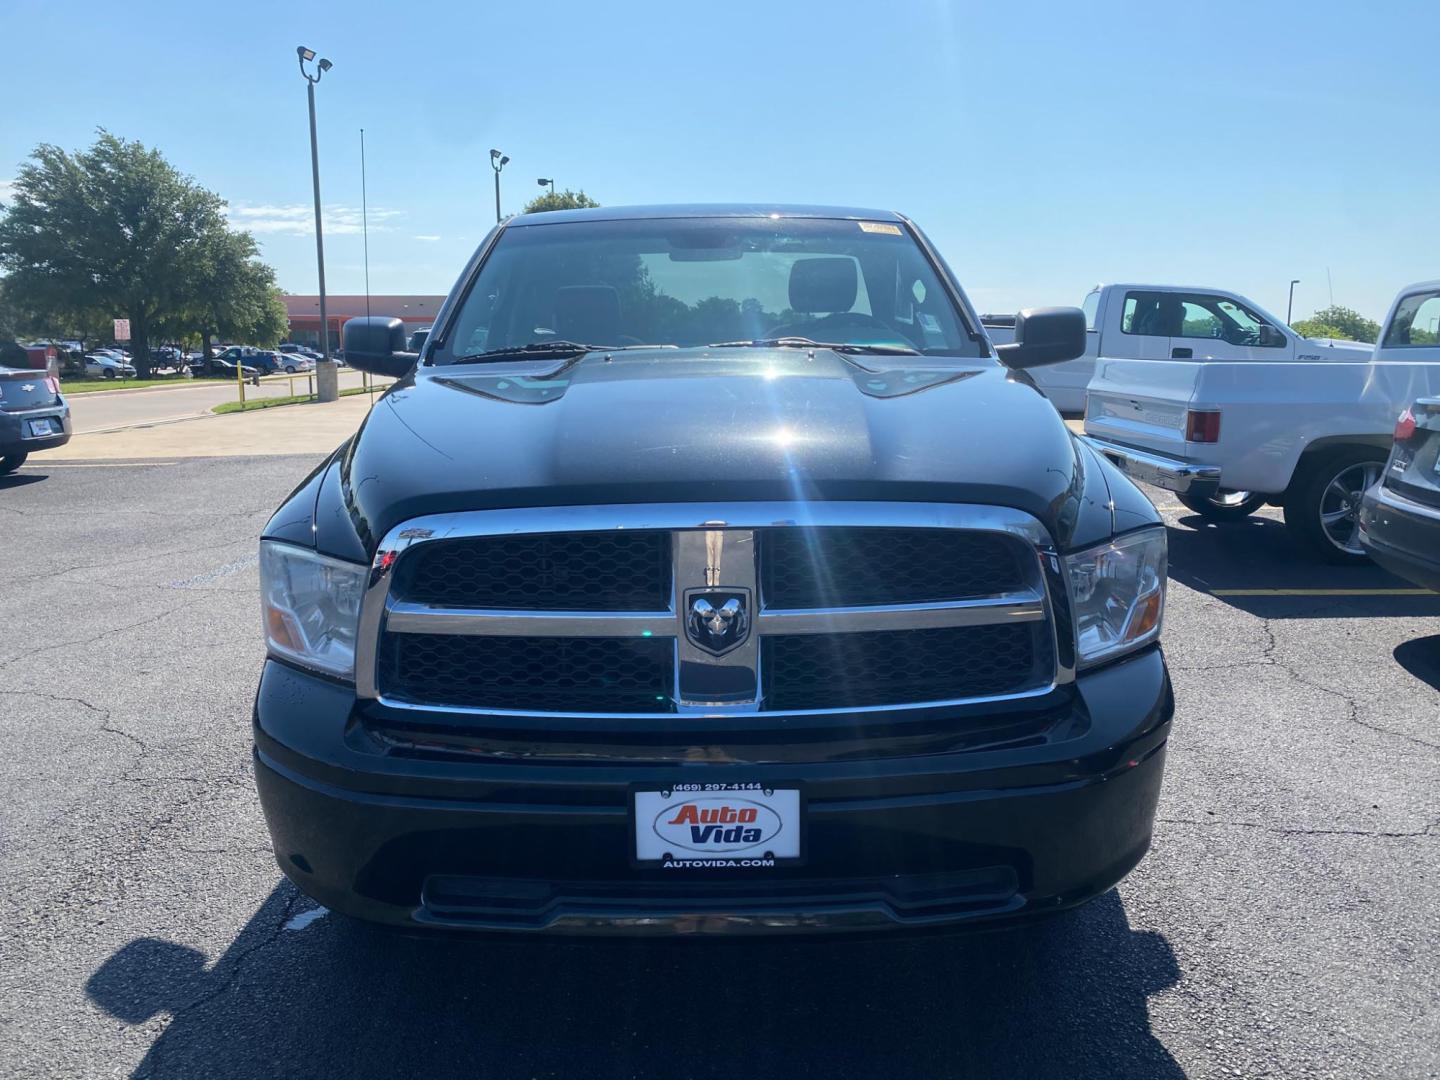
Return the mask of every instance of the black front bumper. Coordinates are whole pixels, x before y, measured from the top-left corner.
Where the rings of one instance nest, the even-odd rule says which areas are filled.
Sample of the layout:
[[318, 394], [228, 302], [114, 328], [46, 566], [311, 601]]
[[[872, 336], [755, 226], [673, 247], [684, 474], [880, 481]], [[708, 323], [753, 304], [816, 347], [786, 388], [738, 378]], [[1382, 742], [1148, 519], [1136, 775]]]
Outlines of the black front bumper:
[[1424, 588], [1440, 592], [1440, 509], [1411, 500], [1382, 485], [1377, 485], [1365, 493], [1361, 505], [1359, 523], [1359, 538], [1362, 546], [1375, 562], [1391, 572]]
[[[395, 925], [519, 931], [653, 933], [848, 930], [993, 922], [1071, 907], [1108, 889], [1137, 864], [1149, 846], [1174, 703], [1161, 653], [1154, 649], [1078, 678], [1048, 736], [995, 747], [907, 756], [879, 742], [865, 759], [743, 764], [711, 760], [655, 764], [608, 761], [555, 763], [395, 754], [370, 738], [351, 690], [271, 661], [265, 669], [255, 708], [256, 775], [280, 868], [309, 896], [336, 911]], [[797, 781], [807, 794], [806, 861], [797, 866], [722, 871], [637, 869], [631, 864], [631, 785], [668, 781]]]

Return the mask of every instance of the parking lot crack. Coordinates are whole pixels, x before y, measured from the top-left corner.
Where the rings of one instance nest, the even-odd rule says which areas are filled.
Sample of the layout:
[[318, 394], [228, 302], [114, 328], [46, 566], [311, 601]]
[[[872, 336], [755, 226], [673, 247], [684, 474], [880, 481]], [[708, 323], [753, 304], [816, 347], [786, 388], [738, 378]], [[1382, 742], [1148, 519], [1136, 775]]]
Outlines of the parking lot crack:
[[98, 730], [119, 737], [128, 741], [138, 749], [140, 757], [149, 752], [150, 748], [143, 739], [112, 724], [110, 710], [93, 704], [84, 698], [34, 691], [0, 691], [0, 695], [21, 697], [44, 700], [59, 703], [77, 704], [101, 718]]
[[1440, 750], [1440, 743], [1382, 726], [1364, 718], [1358, 701], [1354, 696], [1320, 683], [1302, 671], [1296, 663], [1282, 659], [1279, 655], [1279, 642], [1270, 618], [1259, 617], [1259, 621], [1264, 638], [1259, 656], [1253, 659], [1215, 664], [1186, 665], [1174, 664], [1171, 670], [1182, 673], [1207, 673], [1239, 669], [1272, 667], [1282, 672], [1296, 683], [1337, 699], [1345, 704], [1349, 722], [1377, 733], [1397, 738], [1429, 749]]
[[201, 596], [189, 602], [177, 605], [158, 614], [121, 626], [110, 628], [85, 638], [69, 640], [35, 647], [20, 653], [0, 663], [0, 671], [7, 669], [22, 661], [51, 652], [92, 644], [117, 634], [136, 629], [161, 621], [186, 609], [204, 602], [205, 598]]

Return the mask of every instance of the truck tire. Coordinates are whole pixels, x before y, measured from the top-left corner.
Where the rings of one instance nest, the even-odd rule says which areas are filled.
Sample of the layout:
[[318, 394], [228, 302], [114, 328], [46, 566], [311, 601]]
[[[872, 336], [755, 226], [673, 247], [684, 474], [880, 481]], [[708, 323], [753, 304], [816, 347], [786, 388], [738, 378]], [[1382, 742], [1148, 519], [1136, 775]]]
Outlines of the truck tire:
[[1248, 517], [1267, 502], [1268, 496], [1245, 491], [1232, 491], [1221, 489], [1209, 497], [1198, 497], [1185, 493], [1177, 493], [1177, 497], [1184, 506], [1206, 519], [1219, 522], [1238, 521]]
[[1325, 561], [1342, 565], [1356, 565], [1368, 562], [1368, 557], [1358, 543], [1358, 516], [1360, 495], [1380, 477], [1388, 454], [1374, 447], [1347, 447], [1321, 453], [1303, 465], [1284, 496], [1283, 511], [1286, 525]]
[[0, 476], [7, 475], [16, 471], [27, 460], [28, 453], [14, 453], [0, 457]]

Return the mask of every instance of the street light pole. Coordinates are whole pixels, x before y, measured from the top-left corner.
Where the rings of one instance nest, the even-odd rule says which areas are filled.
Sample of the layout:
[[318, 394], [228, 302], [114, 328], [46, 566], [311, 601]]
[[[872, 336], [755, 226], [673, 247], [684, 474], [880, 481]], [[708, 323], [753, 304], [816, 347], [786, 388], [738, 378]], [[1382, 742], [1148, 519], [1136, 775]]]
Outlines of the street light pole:
[[537, 178], [537, 185], [543, 187], [549, 186], [549, 193], [553, 198], [555, 191], [555, 182], [553, 178]]
[[306, 62], [316, 59], [314, 51], [299, 45], [297, 51], [301, 73], [307, 82], [307, 99], [308, 105], [317, 254], [322, 357], [322, 367], [317, 369], [317, 398], [321, 401], [338, 400], [338, 373], [331, 358], [326, 298], [320, 184], [318, 166], [318, 146], [315, 103], [315, 87], [322, 75], [334, 65], [327, 59], [319, 59], [316, 73], [312, 76], [306, 69]]
[[1294, 279], [1290, 281], [1289, 294], [1289, 300], [1287, 304], [1287, 316], [1286, 325], [1291, 325], [1292, 321], [1294, 286], [1300, 283], [1300, 279]]
[[501, 220], [500, 174], [503, 168], [510, 160], [508, 156], [504, 155], [498, 149], [490, 149], [491, 162], [495, 177], [495, 199], [496, 221], [498, 225]]

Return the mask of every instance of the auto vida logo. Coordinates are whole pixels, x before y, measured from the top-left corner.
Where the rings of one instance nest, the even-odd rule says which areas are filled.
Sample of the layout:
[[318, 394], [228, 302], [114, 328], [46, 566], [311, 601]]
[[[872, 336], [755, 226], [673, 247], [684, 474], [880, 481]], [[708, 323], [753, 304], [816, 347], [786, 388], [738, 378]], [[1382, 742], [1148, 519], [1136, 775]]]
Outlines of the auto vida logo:
[[785, 825], [780, 816], [769, 807], [744, 799], [727, 796], [692, 799], [665, 807], [654, 819], [653, 830], [667, 843], [686, 850], [710, 853], [724, 853], [745, 850], [765, 843], [779, 834]]

